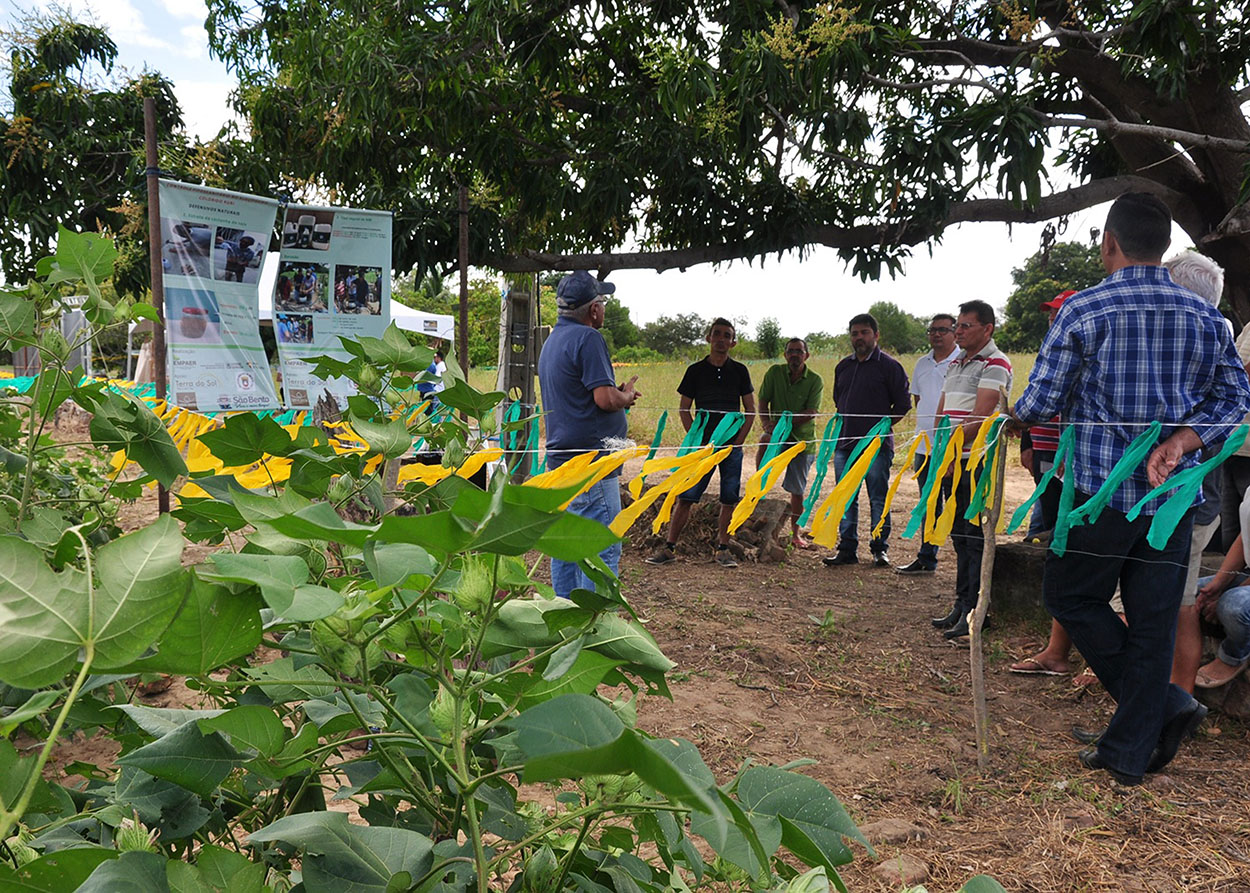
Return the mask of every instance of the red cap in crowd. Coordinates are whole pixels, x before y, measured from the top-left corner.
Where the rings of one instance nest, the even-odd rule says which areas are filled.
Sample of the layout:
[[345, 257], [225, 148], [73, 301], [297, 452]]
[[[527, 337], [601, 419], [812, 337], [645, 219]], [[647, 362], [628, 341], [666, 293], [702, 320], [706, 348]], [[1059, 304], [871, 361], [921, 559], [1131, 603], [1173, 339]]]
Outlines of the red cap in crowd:
[[1068, 298], [1077, 293], [1077, 290], [1068, 290], [1060, 293], [1050, 300], [1045, 302], [1040, 302], [1039, 309], [1045, 311], [1058, 310]]

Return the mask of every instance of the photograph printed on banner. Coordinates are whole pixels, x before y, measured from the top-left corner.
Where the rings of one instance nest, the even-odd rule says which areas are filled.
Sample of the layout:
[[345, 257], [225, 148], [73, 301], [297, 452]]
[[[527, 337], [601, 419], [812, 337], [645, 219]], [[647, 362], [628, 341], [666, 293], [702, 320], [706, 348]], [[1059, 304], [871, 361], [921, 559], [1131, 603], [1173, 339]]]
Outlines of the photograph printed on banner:
[[373, 266], [335, 265], [335, 309], [337, 313], [377, 315], [381, 315], [382, 293], [382, 267]]
[[313, 250], [329, 250], [334, 216], [334, 211], [326, 209], [290, 208], [286, 213], [283, 228], [282, 249]]
[[275, 318], [275, 326], [276, 338], [279, 343], [308, 344], [313, 342], [314, 329], [313, 316], [305, 314], [276, 313]]
[[275, 310], [321, 313], [329, 312], [328, 300], [329, 286], [329, 270], [326, 265], [294, 261], [282, 261], [276, 283], [274, 303]]
[[223, 343], [221, 335], [219, 306], [214, 293], [204, 290], [167, 287], [165, 291], [165, 313], [167, 324], [167, 337], [171, 344], [199, 344], [210, 345]]
[[217, 227], [214, 240], [215, 250], [214, 254], [213, 279], [250, 284], [256, 284], [259, 280], [260, 267], [264, 256], [264, 248], [267, 242], [267, 236], [260, 233], [225, 227]]
[[161, 218], [162, 246], [162, 266], [166, 274], [194, 277], [211, 279], [210, 260], [213, 238], [213, 229], [207, 224], [172, 218]]

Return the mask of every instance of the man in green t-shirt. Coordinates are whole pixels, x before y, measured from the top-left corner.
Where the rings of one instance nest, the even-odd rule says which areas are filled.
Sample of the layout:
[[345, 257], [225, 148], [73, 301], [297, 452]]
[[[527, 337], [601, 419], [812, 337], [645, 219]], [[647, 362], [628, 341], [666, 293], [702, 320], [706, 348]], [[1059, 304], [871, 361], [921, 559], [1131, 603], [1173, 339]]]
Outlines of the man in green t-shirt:
[[757, 452], [756, 463], [758, 468], [777, 422], [785, 410], [792, 413], [792, 432], [782, 449], [800, 441], [807, 441], [807, 449], [788, 465], [782, 484], [784, 490], [790, 494], [790, 520], [792, 532], [792, 544], [799, 548], [806, 548], [809, 544], [799, 532], [798, 520], [802, 513], [808, 472], [817, 447], [815, 439], [815, 416], [819, 410], [823, 393], [823, 383], [821, 377], [805, 365], [809, 355], [805, 341], [796, 337], [787, 342], [785, 350], [785, 363], [772, 366], [767, 370], [758, 393], [759, 410], [765, 437]]

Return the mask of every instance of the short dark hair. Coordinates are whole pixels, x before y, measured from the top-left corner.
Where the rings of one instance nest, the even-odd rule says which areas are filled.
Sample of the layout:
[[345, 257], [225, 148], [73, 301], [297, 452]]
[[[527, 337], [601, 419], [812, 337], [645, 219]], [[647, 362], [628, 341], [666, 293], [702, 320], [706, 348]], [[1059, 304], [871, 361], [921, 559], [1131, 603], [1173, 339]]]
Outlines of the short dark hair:
[[870, 327], [874, 333], [879, 333], [879, 328], [877, 320], [869, 313], [862, 313], [852, 317], [848, 324], [848, 329], [852, 328], [858, 325], [866, 325]]
[[1171, 238], [1172, 215], [1167, 205], [1155, 195], [1139, 192], [1131, 192], [1120, 196], [1113, 204], [1108, 214], [1105, 226], [1107, 231], [1115, 238], [1122, 253], [1130, 259], [1158, 261], [1169, 246]]
[[808, 352], [808, 346], [805, 339], [797, 337], [789, 338], [785, 343], [786, 347], [796, 342], [802, 344], [804, 352]]
[[726, 327], [730, 328], [733, 332], [736, 340], [736, 328], [731, 321], [723, 317], [717, 317], [710, 322], [705, 337], [710, 337], [713, 329], [718, 326]]
[[940, 313], [933, 316], [929, 322], [936, 322], [939, 320], [949, 320], [953, 326], [957, 320], [953, 315], [946, 313]]
[[992, 306], [986, 302], [981, 300], [973, 300], [959, 304], [959, 311], [960, 315], [971, 313], [976, 315], [978, 322], [984, 325], [992, 325], [996, 324], [996, 319], [995, 312]]

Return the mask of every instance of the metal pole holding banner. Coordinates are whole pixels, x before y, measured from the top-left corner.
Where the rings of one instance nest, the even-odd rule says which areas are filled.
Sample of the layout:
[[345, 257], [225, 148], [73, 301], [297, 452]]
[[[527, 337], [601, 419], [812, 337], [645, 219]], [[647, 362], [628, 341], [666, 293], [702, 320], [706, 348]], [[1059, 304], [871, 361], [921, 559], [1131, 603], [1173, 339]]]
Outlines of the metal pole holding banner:
[[[144, 120], [146, 167], [145, 175], [147, 184], [150, 270], [152, 301], [158, 315], [158, 321], [154, 329], [153, 346], [156, 393], [158, 399], [167, 399], [167, 385], [165, 319], [159, 195], [159, 159], [156, 132], [156, 116], [155, 103], [153, 97], [144, 97]], [[169, 491], [163, 486], [158, 484], [158, 512], [164, 514], [170, 511]]]
[[468, 376], [469, 364], [468, 341], [468, 259], [469, 241], [468, 218], [468, 194], [467, 187], [461, 186], [459, 190], [459, 250], [458, 254], [459, 272], [459, 321], [457, 331], [458, 348], [457, 353], [458, 362], [464, 375]]

